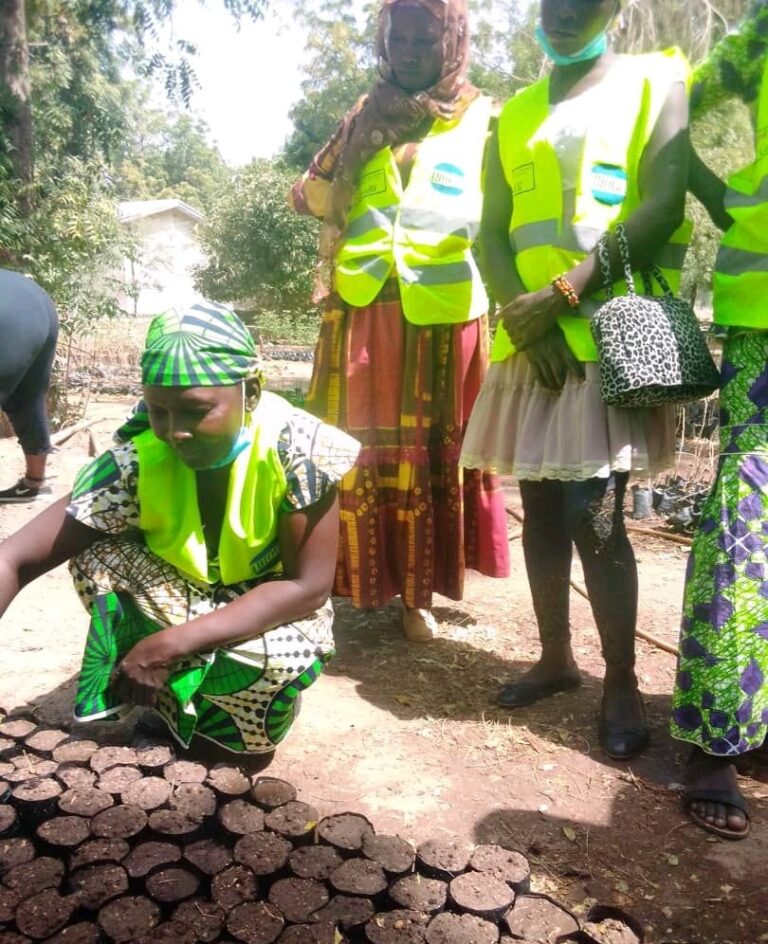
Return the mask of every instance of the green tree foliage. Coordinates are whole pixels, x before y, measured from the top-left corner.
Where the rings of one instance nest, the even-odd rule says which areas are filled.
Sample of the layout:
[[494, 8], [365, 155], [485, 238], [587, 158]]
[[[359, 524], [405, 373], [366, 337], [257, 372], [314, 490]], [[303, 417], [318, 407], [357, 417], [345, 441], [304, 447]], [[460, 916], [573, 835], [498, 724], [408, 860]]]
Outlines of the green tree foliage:
[[218, 301], [239, 303], [242, 307], [268, 309], [303, 314], [308, 310], [316, 253], [318, 226], [315, 220], [294, 213], [287, 201], [287, 194], [296, 176], [295, 171], [279, 163], [260, 160], [252, 163], [237, 174], [227, 192], [217, 203], [201, 228], [201, 240], [210, 261], [197, 274], [196, 285], [206, 296]]
[[209, 132], [206, 124], [185, 112], [153, 110], [145, 107], [144, 96], [139, 96], [133, 104], [131, 125], [124, 139], [120, 157], [114, 162], [113, 171], [117, 196], [121, 199], [148, 199], [177, 198], [206, 213], [222, 194], [230, 180], [231, 172], [216, 146], [209, 143]]

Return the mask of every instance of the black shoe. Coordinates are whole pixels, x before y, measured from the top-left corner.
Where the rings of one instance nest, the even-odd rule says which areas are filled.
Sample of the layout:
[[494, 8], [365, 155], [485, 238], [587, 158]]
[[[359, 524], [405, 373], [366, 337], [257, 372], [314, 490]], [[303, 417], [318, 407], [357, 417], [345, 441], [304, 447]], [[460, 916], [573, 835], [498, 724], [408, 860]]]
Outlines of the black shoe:
[[642, 753], [647, 747], [650, 741], [650, 729], [646, 722], [630, 725], [613, 722], [609, 722], [602, 716], [598, 728], [599, 742], [604, 752], [613, 759], [620, 760], [628, 760]]
[[502, 687], [497, 695], [496, 702], [501, 707], [512, 709], [526, 706], [558, 693], [572, 690], [578, 688], [581, 684], [581, 679], [578, 674], [558, 677], [544, 681], [536, 681], [523, 679], [508, 684]]
[[50, 487], [46, 485], [42, 485], [38, 487], [31, 487], [26, 484], [24, 478], [20, 478], [14, 486], [0, 491], [0, 504], [11, 503], [25, 503], [37, 501], [47, 500], [52, 497], [52, 491]]

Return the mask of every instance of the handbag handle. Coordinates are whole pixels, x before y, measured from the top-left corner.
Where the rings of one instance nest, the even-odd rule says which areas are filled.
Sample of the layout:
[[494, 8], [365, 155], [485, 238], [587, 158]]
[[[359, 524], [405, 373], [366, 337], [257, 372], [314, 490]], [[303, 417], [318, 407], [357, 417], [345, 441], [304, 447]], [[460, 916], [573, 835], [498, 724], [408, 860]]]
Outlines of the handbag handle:
[[[614, 231], [618, 247], [628, 291], [628, 295], [636, 295], [635, 283], [630, 261], [628, 241], [625, 228], [623, 223], [618, 223]], [[610, 234], [607, 230], [600, 237], [597, 247], [605, 294], [607, 299], [613, 298], [613, 281], [611, 277], [611, 271], [609, 245]], [[652, 279], [656, 280], [665, 296], [670, 298], [674, 297], [671, 289], [658, 265], [654, 264], [645, 268], [641, 272], [645, 295], [653, 295]]]

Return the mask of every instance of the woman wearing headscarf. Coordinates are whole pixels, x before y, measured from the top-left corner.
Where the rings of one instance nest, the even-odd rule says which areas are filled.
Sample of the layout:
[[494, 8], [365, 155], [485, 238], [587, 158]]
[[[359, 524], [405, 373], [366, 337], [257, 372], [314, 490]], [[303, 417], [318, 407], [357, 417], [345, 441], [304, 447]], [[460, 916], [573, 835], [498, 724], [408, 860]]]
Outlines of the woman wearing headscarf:
[[[514, 709], [581, 684], [570, 641], [569, 581], [574, 543], [579, 554], [606, 665], [599, 733], [600, 744], [609, 756], [625, 760], [644, 750], [650, 736], [635, 673], [635, 632], [638, 592], [636, 562], [624, 527], [623, 502], [630, 471], [650, 475], [663, 469], [675, 454], [672, 412], [607, 408], [600, 396], [598, 360], [589, 320], [605, 296], [597, 246], [603, 232], [609, 234], [609, 279], [620, 279], [622, 270], [614, 229], [623, 222], [633, 270], [658, 263], [673, 286], [678, 285], [688, 228], [683, 226], [688, 157], [686, 63], [677, 51], [631, 56], [612, 53], [606, 36], [619, 10], [619, 0], [542, 0], [537, 37], [553, 67], [550, 75], [520, 92], [504, 106], [490, 149], [480, 243], [485, 277], [503, 307], [489, 371], [466, 432], [461, 462], [474, 467], [495, 467], [518, 476], [524, 512], [523, 548], [543, 652], [533, 669], [502, 687], [497, 703]], [[623, 281], [613, 286], [616, 294], [627, 293]]]
[[736, 762], [764, 746], [768, 732], [768, 472], [768, 80], [768, 2], [758, 0], [736, 30], [726, 36], [695, 71], [691, 107], [694, 118], [729, 100], [740, 99], [750, 107], [755, 139], [755, 161], [731, 177], [727, 187], [694, 154], [689, 187], [724, 233], [713, 272], [713, 320], [724, 340], [720, 396], [720, 454], [716, 481], [704, 506], [690, 556], [683, 607], [679, 662], [673, 699], [672, 735], [691, 745], [684, 804], [689, 816], [699, 826], [726, 839], [741, 840], [749, 833], [749, 809], [738, 784]]
[[460, 469], [458, 458], [464, 427], [485, 371], [487, 355], [487, 298], [470, 250], [479, 224], [482, 197], [481, 174], [492, 105], [466, 78], [469, 43], [465, 0], [385, 0], [380, 10], [377, 43], [379, 77], [369, 93], [352, 108], [291, 193], [295, 209], [323, 218], [317, 298], [324, 298], [325, 309], [308, 400], [308, 409], [352, 434], [363, 444], [358, 462], [340, 486], [341, 542], [334, 592], [362, 607], [380, 606], [400, 594], [405, 635], [414, 642], [432, 639], [436, 624], [431, 609], [434, 591], [461, 600], [466, 567], [499, 577], [508, 573], [506, 525], [501, 493], [494, 475]]
[[85, 721], [120, 715], [134, 705], [154, 705], [183, 747], [200, 736], [230, 751], [247, 754], [270, 753], [291, 727], [300, 693], [315, 681], [333, 652], [331, 590], [338, 521], [335, 482], [352, 466], [359, 446], [350, 437], [261, 389], [262, 378], [254, 342], [244, 324], [229, 310], [206, 302], [158, 316], [150, 326], [142, 359], [143, 403], [117, 434], [118, 443], [81, 470], [70, 493], [0, 545], [0, 615], [23, 585], [68, 559], [76, 589], [91, 618], [76, 698], [75, 719]]

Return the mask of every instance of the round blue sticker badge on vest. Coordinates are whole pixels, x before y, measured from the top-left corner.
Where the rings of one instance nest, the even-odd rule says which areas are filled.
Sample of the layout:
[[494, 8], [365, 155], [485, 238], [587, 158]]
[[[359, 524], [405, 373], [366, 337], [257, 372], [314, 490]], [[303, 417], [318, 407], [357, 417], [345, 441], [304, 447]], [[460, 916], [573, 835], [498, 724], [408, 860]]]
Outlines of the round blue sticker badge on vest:
[[463, 193], [465, 188], [464, 177], [464, 173], [461, 169], [450, 163], [438, 163], [434, 168], [430, 177], [430, 181], [432, 188], [440, 193], [452, 196], [457, 196]]
[[591, 193], [597, 201], [610, 206], [622, 203], [626, 197], [627, 189], [627, 175], [624, 169], [618, 166], [600, 163], [594, 163], [591, 170]]

